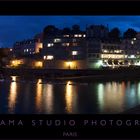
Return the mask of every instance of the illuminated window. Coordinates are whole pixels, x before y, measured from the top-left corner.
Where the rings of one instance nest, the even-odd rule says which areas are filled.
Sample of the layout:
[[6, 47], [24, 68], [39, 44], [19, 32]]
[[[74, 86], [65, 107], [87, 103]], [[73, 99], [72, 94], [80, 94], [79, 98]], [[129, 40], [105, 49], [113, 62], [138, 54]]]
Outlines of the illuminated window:
[[134, 41], [131, 41], [132, 46], [134, 43]]
[[82, 37], [82, 34], [75, 34], [74, 37]]
[[72, 55], [78, 55], [78, 52], [76, 51], [72, 51]]
[[52, 43], [48, 43], [47, 47], [51, 47], [55, 45]]
[[103, 50], [104, 53], [107, 53], [109, 51], [107, 50]]
[[41, 67], [39, 68], [43, 67], [43, 63], [40, 61], [36, 61], [35, 63], [35, 67]]
[[86, 37], [85, 33], [83, 36], [84, 37]]
[[46, 58], [46, 56], [43, 56], [44, 61]]
[[135, 55], [131, 55], [127, 58], [136, 58], [136, 56]]
[[64, 37], [70, 37], [70, 35], [64, 35]]
[[59, 38], [53, 40], [55, 41], [53, 42], [57, 43], [61, 42], [61, 39], [57, 39]]
[[61, 45], [65, 46], [69, 46], [71, 44], [69, 43], [64, 43]]
[[47, 60], [51, 60], [55, 58], [51, 55], [48, 55], [47, 58]]
[[30, 50], [27, 49], [26, 51], [28, 52]]
[[78, 34], [75, 34], [74, 37], [78, 37]]
[[136, 38], [133, 38], [133, 40], [136, 40]]
[[9, 50], [12, 51], [12, 49]]

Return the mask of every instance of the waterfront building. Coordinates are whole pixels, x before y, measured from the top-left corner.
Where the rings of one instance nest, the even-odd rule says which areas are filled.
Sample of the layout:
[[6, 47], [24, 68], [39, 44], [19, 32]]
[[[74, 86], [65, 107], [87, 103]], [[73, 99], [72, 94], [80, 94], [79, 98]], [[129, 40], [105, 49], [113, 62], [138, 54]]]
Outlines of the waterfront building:
[[13, 47], [13, 54], [15, 57], [22, 56], [26, 56], [36, 54], [40, 52], [43, 47], [42, 44], [40, 37], [38, 40], [38, 38], [34, 38], [32, 39], [25, 40], [18, 42], [16, 42]]
[[138, 37], [130, 39], [124, 39], [122, 42], [122, 48], [124, 48], [125, 52], [125, 63], [130, 66], [140, 66], [140, 38]]
[[110, 67], [114, 68], [116, 67], [123, 66], [123, 61], [125, 57], [124, 51], [122, 47], [121, 49], [121, 44], [119, 42], [115, 43], [114, 42], [110, 42], [107, 40], [105, 41], [97, 39], [90, 39], [92, 38], [88, 39], [87, 44], [87, 58], [88, 68], [94, 69], [98, 69], [104, 67]]
[[43, 51], [44, 67], [46, 68], [50, 68], [67, 69], [79, 69], [83, 68], [85, 63], [83, 62], [82, 61], [82, 60], [85, 61], [86, 55], [86, 34], [83, 30], [82, 32], [77, 25], [74, 25], [72, 29], [66, 28], [65, 28], [62, 30], [55, 28], [57, 27], [51, 26], [47, 26], [44, 30], [43, 49], [42, 53]]
[[52, 25], [50, 25], [43, 29], [43, 33], [35, 35], [35, 37], [31, 40], [25, 40], [20, 42], [16, 42], [12, 50], [15, 57], [10, 63], [10, 66], [14, 67], [18, 66], [22, 66], [35, 68], [58, 69], [98, 69], [106, 67], [112, 68], [127, 67], [136, 66], [140, 66], [140, 33], [137, 34], [136, 38], [128, 39], [123, 39], [116, 41], [108, 38], [109, 28], [102, 25], [93, 25], [86, 28], [86, 31], [81, 31], [79, 26], [75, 25], [71, 28], [59, 29]]

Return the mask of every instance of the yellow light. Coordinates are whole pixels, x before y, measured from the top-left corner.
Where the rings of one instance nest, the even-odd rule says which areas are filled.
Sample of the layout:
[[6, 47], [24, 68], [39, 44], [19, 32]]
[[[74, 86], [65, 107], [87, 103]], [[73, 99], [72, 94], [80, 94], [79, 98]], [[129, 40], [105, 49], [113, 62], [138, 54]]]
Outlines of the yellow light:
[[11, 62], [11, 66], [17, 67], [19, 65], [23, 63], [23, 61], [21, 60], [12, 60]]
[[72, 65], [72, 63], [73, 62], [69, 61], [67, 63], [68, 66]]
[[[8, 102], [9, 112], [14, 113], [16, 103], [17, 93], [17, 83], [15, 82], [11, 82], [10, 87], [10, 93], [8, 98]], [[16, 81], [16, 76], [12, 76], [12, 80]]]
[[36, 61], [38, 62], [35, 62], [35, 67], [42, 67], [43, 65], [44, 64], [40, 61]]
[[114, 58], [112, 59], [117, 58], [124, 58], [126, 57], [122, 54], [101, 54], [101, 58]]
[[40, 112], [42, 107], [42, 97], [41, 99], [42, 95], [42, 91], [43, 89], [42, 88], [42, 84], [39, 83], [42, 82], [42, 79], [38, 79], [36, 89], [36, 98], [35, 98], [37, 110]]
[[66, 93], [65, 97], [66, 103], [66, 109], [68, 113], [71, 113], [72, 111], [72, 85], [69, 84], [72, 82], [68, 81], [66, 87]]

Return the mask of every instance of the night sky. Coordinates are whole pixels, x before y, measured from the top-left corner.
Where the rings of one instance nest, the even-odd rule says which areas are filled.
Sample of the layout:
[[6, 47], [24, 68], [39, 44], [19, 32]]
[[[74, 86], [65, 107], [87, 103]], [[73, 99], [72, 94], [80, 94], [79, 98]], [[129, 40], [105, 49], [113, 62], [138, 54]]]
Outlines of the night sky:
[[133, 28], [137, 31], [140, 31], [140, 16], [0, 16], [0, 47], [12, 47], [14, 43], [14, 42], [22, 40], [31, 38], [36, 34], [42, 32], [43, 28], [48, 25], [54, 25], [59, 28], [67, 27], [71, 27], [74, 24], [79, 24], [81, 27], [81, 29], [85, 29], [86, 25], [99, 24], [107, 25], [108, 23], [109, 29], [112, 29], [113, 27], [117, 27], [123, 32], [129, 28]]

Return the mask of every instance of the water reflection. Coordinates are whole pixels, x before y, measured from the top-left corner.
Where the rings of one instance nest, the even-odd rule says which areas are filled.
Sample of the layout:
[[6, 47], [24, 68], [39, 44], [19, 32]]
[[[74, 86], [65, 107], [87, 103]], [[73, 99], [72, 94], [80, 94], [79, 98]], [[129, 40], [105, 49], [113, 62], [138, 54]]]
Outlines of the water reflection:
[[53, 97], [54, 96], [53, 91], [53, 84], [45, 84], [47, 85], [43, 88], [46, 89], [42, 91], [44, 91], [43, 94], [44, 97], [43, 97], [46, 109], [46, 112], [49, 114], [51, 114], [53, 111], [54, 104]]
[[17, 83], [15, 82], [17, 78], [16, 76], [13, 76], [11, 77], [13, 82], [10, 83], [10, 91], [8, 99], [8, 105], [9, 113], [14, 113], [16, 104], [17, 92]]
[[75, 85], [70, 81], [68, 81], [66, 85], [66, 89], [65, 98], [66, 106], [65, 110], [66, 108], [66, 113], [73, 113], [77, 112], [78, 105], [77, 107], [78, 103], [77, 96], [77, 90]]
[[[41, 79], [35, 79], [35, 81], [29, 79], [25, 79], [26, 83], [22, 81], [19, 77], [12, 76], [12, 82], [5, 82], [1, 83], [0, 90], [2, 92], [0, 100], [1, 105], [0, 106], [0, 113], [6, 112], [11, 113], [20, 113], [33, 114], [31, 113], [39, 114], [37, 113], [46, 114], [66, 113], [69, 114], [86, 114], [84, 113], [90, 114], [95, 113], [93, 114], [99, 113], [103, 114], [103, 113], [107, 114], [112, 113], [119, 113], [140, 104], [140, 81], [123, 81], [117, 82], [119, 81], [101, 82], [94, 82], [87, 85], [77, 83], [72, 81], [68, 81], [64, 84], [53, 82], [46, 83]], [[8, 87], [6, 88], [3, 87]]]
[[98, 91], [97, 92], [99, 105], [100, 113], [103, 112], [109, 113], [116, 112], [120, 112], [124, 110], [125, 93], [125, 87], [124, 83], [114, 82], [109, 82], [105, 84], [100, 83], [99, 85], [98, 83], [98, 89], [97, 87]]
[[36, 87], [36, 99], [35, 97], [36, 107], [38, 112], [41, 112], [42, 104], [42, 84], [40, 84], [42, 81], [42, 79], [38, 79]]
[[42, 85], [42, 79], [38, 79], [36, 87], [36, 98], [35, 96], [36, 106], [37, 112], [40, 113], [44, 112], [48, 114], [51, 114], [53, 111], [54, 104], [53, 99], [53, 84], [43, 83]]

